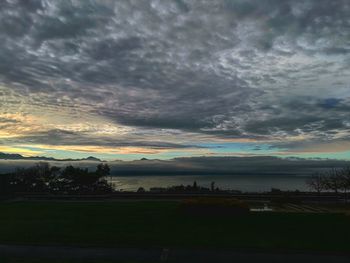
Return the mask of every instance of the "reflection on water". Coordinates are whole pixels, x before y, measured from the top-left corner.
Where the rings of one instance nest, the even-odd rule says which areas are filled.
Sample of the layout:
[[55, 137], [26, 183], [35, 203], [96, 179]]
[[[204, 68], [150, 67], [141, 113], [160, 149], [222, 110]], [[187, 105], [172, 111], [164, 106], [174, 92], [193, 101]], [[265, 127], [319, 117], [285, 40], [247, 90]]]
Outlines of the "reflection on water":
[[302, 191], [309, 190], [305, 182], [308, 177], [287, 176], [250, 176], [240, 176], [218, 175], [212, 176], [208, 175], [186, 176], [177, 176], [160, 175], [156, 176], [121, 176], [109, 178], [115, 186], [116, 190], [135, 191], [140, 187], [144, 187], [147, 190], [152, 187], [165, 187], [177, 185], [192, 185], [195, 180], [198, 185], [210, 188], [211, 182], [215, 181], [215, 186], [225, 190], [229, 189], [236, 190], [240, 190], [244, 192], [262, 192], [271, 190], [271, 188], [277, 188], [285, 191], [289, 190], [293, 191], [298, 190]]

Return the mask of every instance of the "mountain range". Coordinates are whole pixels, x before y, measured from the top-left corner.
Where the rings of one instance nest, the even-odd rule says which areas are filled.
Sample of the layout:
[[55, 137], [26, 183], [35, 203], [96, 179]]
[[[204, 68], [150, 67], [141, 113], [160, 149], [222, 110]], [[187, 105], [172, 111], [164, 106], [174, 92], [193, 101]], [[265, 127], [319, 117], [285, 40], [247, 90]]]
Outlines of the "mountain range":
[[28, 160], [47, 161], [88, 161], [101, 162], [103, 161], [99, 159], [92, 156], [86, 157], [88, 158], [76, 159], [58, 159], [50, 157], [38, 156], [34, 156], [26, 157], [19, 154], [13, 154], [1, 153], [0, 151], [0, 160]]

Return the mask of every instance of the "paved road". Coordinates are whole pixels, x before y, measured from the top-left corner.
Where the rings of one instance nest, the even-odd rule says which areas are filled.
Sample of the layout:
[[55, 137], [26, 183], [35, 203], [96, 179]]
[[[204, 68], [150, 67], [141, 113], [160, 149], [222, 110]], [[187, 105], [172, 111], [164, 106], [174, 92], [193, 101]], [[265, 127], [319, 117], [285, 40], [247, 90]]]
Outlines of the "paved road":
[[246, 263], [252, 262], [267, 263], [284, 262], [282, 263], [296, 262], [301, 263], [305, 262], [330, 263], [350, 263], [350, 254], [307, 253], [295, 252], [270, 252], [247, 250], [243, 251], [217, 250], [206, 250], [202, 249], [198, 250], [180, 249], [139, 249], [117, 248], [89, 248], [75, 247], [41, 246], [5, 245], [0, 245], [0, 257], [17, 257], [51, 259], [61, 259], [84, 260], [91, 259], [132, 261], [141, 262], [208, 262], [233, 262], [238, 263], [242, 262]]

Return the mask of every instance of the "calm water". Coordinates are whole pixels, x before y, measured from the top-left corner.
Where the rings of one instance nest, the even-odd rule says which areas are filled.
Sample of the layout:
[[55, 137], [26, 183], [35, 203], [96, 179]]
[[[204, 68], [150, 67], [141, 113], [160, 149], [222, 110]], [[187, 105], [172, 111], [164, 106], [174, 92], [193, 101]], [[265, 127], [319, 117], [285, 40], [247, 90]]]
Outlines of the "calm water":
[[112, 181], [114, 184], [116, 189], [127, 191], [136, 191], [139, 187], [143, 187], [147, 190], [152, 187], [165, 187], [177, 185], [192, 185], [195, 180], [199, 186], [210, 187], [211, 182], [215, 181], [215, 186], [225, 190], [230, 189], [251, 192], [261, 192], [268, 191], [272, 188], [277, 188], [283, 190], [301, 190], [299, 191], [309, 190], [305, 182], [308, 177], [287, 176], [289, 177], [283, 176], [278, 177], [276, 176], [240, 176], [218, 175], [212, 176], [208, 175], [188, 176], [172, 176], [161, 175], [157, 176], [124, 176], [112, 177]]

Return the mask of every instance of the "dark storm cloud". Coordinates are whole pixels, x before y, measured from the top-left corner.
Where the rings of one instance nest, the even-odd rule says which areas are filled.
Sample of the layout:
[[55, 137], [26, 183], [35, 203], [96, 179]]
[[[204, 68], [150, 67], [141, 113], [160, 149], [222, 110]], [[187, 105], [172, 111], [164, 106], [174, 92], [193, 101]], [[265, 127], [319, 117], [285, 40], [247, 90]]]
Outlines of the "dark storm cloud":
[[74, 145], [75, 146], [82, 146], [86, 145], [93, 146], [97, 146], [116, 147], [114, 148], [123, 147], [144, 147], [152, 149], [173, 149], [196, 148], [205, 148], [200, 146], [186, 144], [174, 143], [159, 141], [150, 141], [144, 140], [144, 141], [127, 136], [123, 138], [111, 136], [95, 136], [82, 132], [74, 132], [62, 130], [50, 130], [45, 132], [38, 132], [32, 135], [20, 136], [13, 139], [7, 139], [6, 143], [26, 144], [30, 143], [35, 144], [66, 146]]
[[318, 99], [310, 97], [305, 98], [289, 99], [289, 98], [281, 100], [283, 107], [279, 107], [263, 106], [263, 109], [260, 109], [261, 112], [271, 112], [271, 116], [267, 119], [259, 120], [249, 120], [245, 123], [244, 130], [254, 134], [266, 135], [273, 134], [277, 134], [282, 131], [290, 135], [295, 135], [306, 134], [313, 135], [320, 141], [332, 138], [333, 135], [340, 131], [347, 131], [349, 127], [349, 119], [348, 115], [350, 108], [349, 99], [340, 99], [334, 98]]
[[[162, 1], [111, 1], [36, 0], [27, 1], [5, 0], [0, 3], [0, 83], [19, 93], [35, 99], [36, 103], [44, 107], [50, 105], [62, 105], [62, 97], [66, 106], [98, 114], [111, 120], [125, 125], [182, 130], [214, 134], [218, 136], [231, 137], [266, 138], [278, 134], [286, 136], [296, 135], [302, 132], [311, 132], [315, 137], [329, 135], [349, 129], [348, 102], [339, 99], [348, 87], [343, 83], [335, 92], [333, 86], [324, 82], [322, 78], [330, 80], [338, 73], [345, 84], [350, 78], [344, 73], [349, 70], [350, 44], [350, 3], [346, 0], [329, 1], [325, 0], [248, 0], [196, 1], [192, 0]], [[64, 134], [66, 141], [74, 135]], [[309, 97], [313, 98], [314, 103], [306, 103]], [[37, 138], [26, 138], [34, 142]]]

